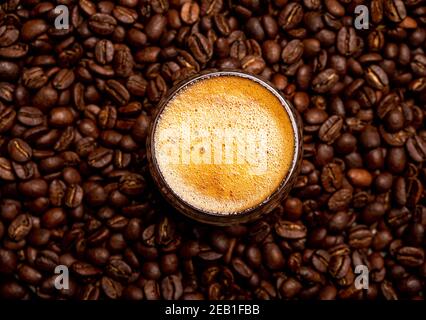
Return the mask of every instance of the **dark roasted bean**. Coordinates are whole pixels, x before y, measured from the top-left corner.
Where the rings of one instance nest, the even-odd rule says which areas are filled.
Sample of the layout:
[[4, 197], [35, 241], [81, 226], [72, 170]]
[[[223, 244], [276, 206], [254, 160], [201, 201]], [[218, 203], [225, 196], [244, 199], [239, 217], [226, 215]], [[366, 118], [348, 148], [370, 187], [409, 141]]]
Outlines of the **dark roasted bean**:
[[314, 78], [312, 82], [313, 88], [316, 92], [323, 93], [330, 91], [333, 87], [338, 81], [339, 77], [334, 69], [326, 69], [320, 73]]
[[32, 150], [30, 146], [24, 141], [21, 139], [17, 138], [9, 141], [8, 148], [9, 155], [14, 161], [21, 162], [26, 162], [31, 159], [32, 155]]
[[287, 30], [291, 29], [295, 27], [302, 21], [303, 17], [303, 9], [301, 4], [295, 2], [291, 2], [290, 4], [289, 2], [281, 12], [279, 16], [279, 24], [283, 29]]
[[115, 26], [116, 28], [117, 23], [116, 19], [110, 15], [102, 13], [96, 13], [89, 18], [88, 24], [92, 31], [100, 35], [108, 35], [114, 32]]
[[195, 59], [202, 63], [205, 63], [209, 61], [212, 55], [213, 51], [213, 49], [211, 43], [210, 43], [208, 38], [204, 37], [203, 35], [199, 33], [195, 33], [188, 38], [188, 45]]
[[306, 237], [307, 231], [305, 226], [301, 224], [288, 221], [278, 221], [275, 225], [275, 230], [278, 235], [284, 238], [289, 239], [298, 239]]
[[17, 216], [11, 223], [8, 228], [8, 236], [13, 240], [18, 242], [19, 241], [23, 239], [28, 235], [31, 230], [33, 224], [32, 222], [32, 218], [30, 215], [26, 214], [22, 214], [22, 215]]

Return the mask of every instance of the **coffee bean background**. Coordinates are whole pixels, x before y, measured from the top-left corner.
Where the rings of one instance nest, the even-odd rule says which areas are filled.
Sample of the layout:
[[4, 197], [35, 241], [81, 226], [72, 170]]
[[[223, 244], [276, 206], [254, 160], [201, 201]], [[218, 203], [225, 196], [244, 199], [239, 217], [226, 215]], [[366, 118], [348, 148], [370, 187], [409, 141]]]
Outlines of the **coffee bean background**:
[[[426, 204], [425, 198], [426, 158], [425, 104], [426, 100], [426, 2], [422, 0], [305, 0], [301, 1], [279, 0], [159, 0], [75, 1], [7, 0], [0, 5], [0, 298], [17, 299], [424, 299], [426, 274], [425, 250]], [[185, 219], [164, 202], [153, 185], [147, 170], [145, 143], [148, 127], [159, 100], [176, 81], [209, 68], [241, 69], [267, 78], [292, 102], [303, 120], [304, 156], [301, 171], [291, 195], [271, 215], [255, 223], [221, 228], [202, 225]], [[70, 290], [55, 290], [55, 267], [60, 264], [70, 267]], [[355, 29], [355, 7], [361, 3], [369, 7], [369, 29]], [[70, 13], [70, 28], [55, 29], [55, 6], [66, 5]], [[369, 267], [369, 288], [363, 291], [355, 286], [357, 264]]]

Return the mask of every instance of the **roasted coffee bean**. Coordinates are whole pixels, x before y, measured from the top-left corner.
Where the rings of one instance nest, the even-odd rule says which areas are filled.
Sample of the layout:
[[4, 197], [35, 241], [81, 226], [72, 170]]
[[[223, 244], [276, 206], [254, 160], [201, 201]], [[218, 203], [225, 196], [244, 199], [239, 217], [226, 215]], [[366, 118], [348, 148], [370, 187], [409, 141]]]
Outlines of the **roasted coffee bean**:
[[124, 299], [133, 300], [141, 300], [144, 298], [143, 291], [142, 289], [133, 285], [129, 285], [128, 287], [124, 288], [122, 295]]
[[41, 246], [45, 245], [49, 242], [51, 233], [46, 229], [38, 228], [40, 229], [32, 229], [32, 230], [28, 237], [28, 240], [32, 245], [37, 246]]
[[21, 108], [20, 108], [17, 115], [17, 119], [23, 124], [27, 126], [36, 126], [42, 124], [44, 121], [44, 117], [42, 112], [40, 109], [33, 107], [23, 107]]
[[0, 47], [0, 57], [10, 59], [18, 59], [24, 57], [28, 52], [29, 48], [28, 44], [21, 43], [17, 43], [10, 46], [4, 47]]
[[18, 281], [6, 280], [0, 287], [0, 295], [3, 299], [7, 299], [14, 300], [23, 299], [28, 295], [28, 291], [25, 289], [26, 288], [17, 282]]
[[406, 145], [407, 151], [410, 157], [415, 161], [419, 162], [423, 162], [426, 158], [426, 140], [423, 139], [418, 136], [414, 136], [414, 137], [409, 138]]
[[360, 249], [361, 248], [366, 248], [370, 246], [373, 236], [370, 230], [364, 226], [360, 225], [354, 227], [349, 230], [349, 245], [354, 248]]
[[405, 169], [406, 163], [406, 154], [404, 149], [402, 148], [392, 148], [388, 150], [387, 157], [387, 165], [389, 170], [393, 173], [400, 173]]
[[148, 47], [138, 52], [138, 53], [136, 57], [136, 61], [142, 63], [155, 63], [157, 60], [161, 51], [161, 48], [157, 47]]
[[127, 81], [126, 86], [130, 93], [136, 96], [144, 96], [146, 89], [147, 85], [147, 81], [139, 75], [133, 75], [129, 77]]
[[252, 55], [247, 55], [249, 56], [245, 56], [241, 62], [241, 66], [245, 71], [256, 74], [259, 74], [264, 70], [265, 66], [265, 62], [261, 57]]
[[337, 49], [342, 55], [346, 56], [350, 56], [357, 52], [359, 48], [359, 38], [358, 38], [354, 28], [344, 26], [346, 27], [341, 28], [338, 33], [337, 35], [336, 44]]
[[11, 45], [17, 41], [19, 37], [19, 30], [14, 27], [15, 26], [9, 25], [3, 25], [0, 29], [0, 38], [1, 46], [3, 47], [7, 47]]
[[38, 107], [42, 110], [47, 110], [55, 105], [58, 100], [58, 92], [53, 88], [49, 86], [44, 86], [36, 93], [33, 99], [34, 106]]
[[36, 173], [37, 175], [36, 167], [35, 163], [30, 161], [31, 162], [23, 163], [12, 162], [12, 166], [16, 177], [22, 180], [27, 180], [33, 178]]
[[95, 168], [102, 168], [108, 165], [112, 160], [113, 155], [113, 151], [109, 149], [103, 148], [98, 148], [90, 152], [90, 153], [88, 157], [88, 164], [91, 166]]
[[327, 252], [327, 251], [319, 249], [314, 252], [312, 256], [312, 263], [315, 268], [319, 271], [321, 272], [325, 272], [327, 271], [330, 258], [330, 256]]
[[108, 298], [113, 299], [117, 299], [121, 297], [123, 291], [123, 287], [120, 283], [120, 282], [114, 280], [108, 277], [102, 277], [101, 282], [101, 286], [103, 291]]
[[19, 76], [20, 71], [20, 67], [15, 63], [7, 61], [0, 61], [0, 81], [16, 81]]
[[16, 111], [15, 111], [11, 108], [0, 108], [0, 133], [6, 132], [7, 131], [13, 126], [16, 116]]
[[388, 86], [389, 82], [387, 75], [383, 70], [383, 69], [376, 65], [372, 65], [367, 68], [366, 73], [366, 79], [369, 84], [375, 88], [379, 90], [383, 90], [384, 88]]
[[90, 71], [99, 76], [109, 78], [114, 76], [114, 71], [112, 67], [108, 65], [104, 66], [96, 64], [94, 61], [90, 60], [91, 61], [88, 61], [87, 65]]
[[199, 33], [195, 33], [188, 38], [188, 45], [195, 59], [201, 63], [205, 63], [211, 59], [213, 53], [213, 49], [211, 43], [210, 43], [208, 38], [204, 37], [203, 35]]
[[152, 80], [151, 79], [148, 83], [147, 90], [148, 99], [153, 102], [158, 102], [165, 93], [167, 89], [167, 86], [164, 79], [159, 75]]
[[319, 136], [321, 140], [327, 143], [332, 143], [337, 139], [340, 134], [340, 130], [342, 129], [343, 124], [343, 120], [340, 116], [334, 115], [333, 115], [324, 122], [321, 126], [319, 132]]
[[138, 15], [135, 10], [122, 6], [115, 6], [113, 10], [112, 11], [113, 16], [120, 22], [124, 24], [132, 24], [137, 20], [138, 16]]
[[119, 82], [115, 80], [108, 80], [105, 86], [105, 90], [110, 97], [116, 102], [120, 105], [124, 105], [128, 103], [130, 96], [128, 90]]
[[321, 72], [313, 79], [312, 84], [314, 90], [319, 93], [324, 93], [330, 91], [333, 87], [338, 81], [339, 80], [339, 76], [338, 75], [334, 69], [327, 69]]
[[284, 63], [288, 64], [292, 64], [296, 62], [300, 59], [303, 54], [304, 50], [304, 46], [302, 42], [299, 40], [292, 40], [285, 46], [282, 52], [282, 59]]
[[399, 110], [395, 109], [388, 112], [385, 117], [385, 121], [386, 129], [389, 132], [393, 132], [391, 133], [397, 132], [403, 129], [404, 123], [405, 121], [403, 113]]
[[339, 279], [343, 278], [348, 272], [350, 267], [351, 260], [349, 256], [345, 255], [334, 255], [330, 257], [329, 267], [329, 271], [332, 277]]
[[149, 39], [153, 41], [157, 41], [161, 36], [165, 29], [167, 22], [167, 18], [160, 14], [156, 14], [150, 18], [147, 24], [146, 23], [145, 31]]
[[[225, 16], [224, 16], [220, 14], [217, 14], [213, 16], [213, 21], [216, 28], [219, 32], [220, 34], [224, 36], [228, 36], [230, 34], [231, 30], [228, 22]], [[260, 26], [261, 25], [257, 25], [258, 29]]]
[[86, 254], [89, 261], [93, 264], [97, 266], [101, 266], [105, 265], [108, 261], [110, 254], [108, 250], [104, 248], [101, 248], [97, 247], [95, 248], [91, 248], [87, 250]]
[[289, 2], [284, 8], [281, 12], [279, 16], [279, 20], [278, 21], [280, 26], [285, 30], [289, 30], [294, 28], [295, 27], [302, 21], [303, 17], [303, 8], [301, 4], [294, 2]]
[[222, 10], [223, 6], [223, 0], [202, 0], [201, 2], [201, 6], [200, 11], [202, 16], [207, 15], [213, 15], [218, 13]]
[[68, 126], [72, 124], [74, 120], [74, 115], [73, 111], [69, 108], [65, 107], [56, 107], [58, 108], [53, 108], [50, 112], [49, 118], [48, 120], [51, 125], [57, 127], [64, 127]]
[[48, 27], [48, 25], [46, 21], [39, 19], [33, 19], [35, 20], [30, 20], [25, 23], [22, 27], [21, 32], [21, 36], [24, 41], [30, 41], [34, 39], [42, 34], [47, 31]]
[[345, 189], [345, 188], [337, 191], [329, 198], [328, 203], [329, 208], [333, 211], [337, 211], [346, 209], [352, 199], [352, 191], [349, 189]]
[[341, 167], [338, 164], [332, 163], [325, 165], [322, 171], [321, 177], [321, 181], [322, 185], [327, 192], [334, 192], [341, 188], [343, 179], [342, 171]]
[[238, 258], [234, 258], [232, 262], [232, 266], [238, 275], [243, 276], [241, 277], [247, 278], [251, 277], [252, 273], [252, 271], [242, 260]]
[[128, 280], [132, 272], [132, 271], [129, 265], [124, 262], [123, 260], [117, 259], [111, 259], [106, 267], [106, 272], [107, 270], [108, 275], [117, 280]]
[[299, 293], [302, 289], [302, 285], [299, 281], [294, 278], [287, 278], [287, 279], [283, 281], [279, 289], [281, 296], [286, 299], [290, 299], [298, 295]]
[[49, 210], [42, 216], [42, 225], [48, 229], [54, 228], [62, 224], [66, 221], [66, 215], [65, 211], [61, 208], [53, 208]]
[[410, 247], [402, 247], [397, 250], [397, 255], [396, 257], [399, 262], [403, 265], [409, 267], [416, 267], [421, 265], [424, 261], [424, 251], [422, 248]]
[[388, 19], [394, 22], [399, 22], [405, 18], [406, 16], [406, 9], [403, 1], [399, 0], [387, 0], [383, 1], [383, 8], [386, 15]]
[[82, 202], [84, 193], [82, 187], [76, 184], [70, 184], [72, 185], [68, 186], [66, 192], [64, 196], [64, 203], [67, 207], [71, 208], [75, 208], [79, 206]]
[[91, 30], [96, 33], [103, 36], [113, 33], [117, 25], [117, 22], [115, 18], [110, 15], [103, 13], [96, 13], [90, 17], [88, 21], [88, 24]]
[[102, 64], [106, 64], [111, 63], [114, 57], [114, 47], [112, 42], [104, 39], [97, 42], [95, 49], [95, 57], [98, 63]]
[[[262, 27], [260, 20], [256, 18], [252, 17], [247, 21], [246, 28], [249, 35], [253, 38], [258, 41], [262, 41], [265, 37], [265, 33]], [[218, 15], [215, 17], [222, 17], [224, 16]], [[222, 33], [224, 35], [228, 35], [223, 33]]]
[[173, 274], [177, 272], [178, 270], [179, 265], [178, 258], [176, 254], [166, 254], [161, 257], [160, 263], [160, 267], [163, 274]]
[[300, 239], [306, 237], [307, 231], [305, 226], [297, 223], [281, 220], [283, 221], [278, 221], [275, 225], [275, 230], [277, 234], [281, 237], [288, 239]]
[[41, 197], [46, 195], [48, 190], [48, 185], [45, 180], [41, 179], [33, 179], [23, 182], [21, 182], [18, 187], [20, 192], [24, 195], [32, 198], [36, 198]]
[[11, 102], [13, 98], [14, 85], [11, 84], [6, 82], [2, 82], [1, 84], [0, 82], [0, 96], [1, 100], [3, 100], [7, 102]]
[[272, 64], [278, 62], [281, 56], [280, 54], [281, 48], [278, 43], [272, 40], [268, 40], [263, 43], [262, 48], [263, 55], [265, 59], [267, 62]]
[[120, 77], [128, 77], [132, 72], [134, 65], [134, 60], [129, 48], [127, 46], [123, 46], [116, 50], [116, 51], [114, 55], [114, 60], [113, 62], [115, 74]]
[[188, 1], [183, 4], [180, 14], [182, 21], [183, 21], [187, 24], [194, 24], [199, 19], [200, 9], [199, 5], [196, 2]]
[[12, 163], [7, 159], [2, 157], [0, 159], [0, 178], [3, 180], [7, 181], [11, 181], [15, 180], [15, 177], [14, 172], [12, 167]]
[[363, 220], [367, 223], [371, 223], [378, 220], [380, 218], [385, 214], [385, 208], [382, 203], [376, 202], [375, 202], [368, 204], [364, 209], [362, 214]]
[[161, 298], [160, 289], [158, 283], [154, 280], [147, 280], [144, 285], [143, 290], [144, 288], [144, 294], [147, 300], [158, 300]]
[[348, 171], [348, 177], [354, 186], [359, 187], [368, 187], [371, 185], [372, 181], [372, 176], [367, 170], [363, 169], [359, 169], [353, 168]]
[[12, 160], [19, 162], [26, 162], [31, 159], [32, 155], [32, 148], [24, 141], [21, 139], [17, 138], [9, 141], [8, 145], [8, 149], [9, 155], [10, 156]]
[[283, 268], [285, 264], [285, 259], [279, 247], [274, 243], [267, 242], [263, 247], [263, 255], [265, 262], [266, 266], [272, 270], [279, 270]]
[[25, 86], [31, 89], [39, 89], [44, 85], [45, 85], [48, 80], [48, 79], [44, 72], [42, 68], [38, 67], [36, 67], [29, 69], [25, 70], [22, 76], [23, 81]]
[[131, 174], [133, 175], [128, 175], [122, 176], [119, 183], [119, 187], [120, 191], [127, 195], [133, 195], [133, 196], [141, 194], [144, 191], [145, 187], [145, 182], [142, 176], [140, 176], [136, 174]]
[[82, 291], [79, 295], [79, 299], [84, 300], [98, 300], [100, 295], [100, 291], [98, 287], [92, 284], [87, 284], [89, 285], [83, 286]]
[[164, 278], [161, 283], [161, 290], [163, 298], [167, 300], [177, 300], [182, 296], [183, 292], [183, 288], [181, 279], [177, 276], [175, 275], [171, 275]]
[[426, 77], [426, 56], [422, 55], [417, 55], [413, 57], [413, 62], [410, 63], [411, 68], [416, 75], [424, 77], [425, 75]]
[[8, 235], [11, 239], [15, 241], [19, 241], [25, 238], [29, 233], [30, 232], [33, 225], [31, 216], [27, 214], [23, 214], [18, 216], [13, 220], [9, 226], [8, 231]]
[[33, 285], [37, 285], [42, 279], [42, 274], [35, 269], [27, 265], [20, 265], [18, 268], [18, 275], [21, 280], [25, 282]]
[[101, 128], [104, 129], [112, 129], [115, 127], [117, 119], [117, 109], [112, 106], [106, 106], [100, 110], [98, 114], [98, 122]]
[[7, 250], [3, 249], [0, 249], [0, 273], [3, 274], [11, 274], [16, 270], [18, 263], [18, 258], [16, 254], [12, 251]]
[[71, 270], [75, 275], [83, 280], [88, 280], [95, 277], [99, 276], [102, 272], [101, 270], [87, 263], [76, 261], [71, 266]]

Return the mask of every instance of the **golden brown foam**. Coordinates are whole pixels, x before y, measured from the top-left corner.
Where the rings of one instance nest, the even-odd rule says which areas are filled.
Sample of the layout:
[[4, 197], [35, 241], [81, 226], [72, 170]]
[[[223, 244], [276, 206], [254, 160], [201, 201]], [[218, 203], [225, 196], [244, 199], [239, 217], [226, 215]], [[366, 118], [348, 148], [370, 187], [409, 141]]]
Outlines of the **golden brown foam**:
[[[294, 157], [294, 132], [289, 118], [279, 99], [266, 88], [252, 80], [235, 76], [223, 76], [204, 79], [194, 83], [179, 92], [168, 104], [160, 116], [154, 132], [154, 155], [161, 173], [169, 186], [182, 200], [201, 211], [225, 214], [237, 213], [256, 206], [263, 202], [275, 191], [286, 176]], [[228, 136], [231, 131], [231, 140], [222, 137]]]

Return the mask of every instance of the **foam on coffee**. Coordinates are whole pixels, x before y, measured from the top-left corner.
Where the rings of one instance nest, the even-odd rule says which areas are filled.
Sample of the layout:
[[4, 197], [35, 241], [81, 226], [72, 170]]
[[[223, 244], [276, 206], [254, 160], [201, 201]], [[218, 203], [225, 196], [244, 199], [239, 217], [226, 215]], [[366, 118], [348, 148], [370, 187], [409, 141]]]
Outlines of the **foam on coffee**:
[[233, 214], [252, 208], [267, 200], [285, 178], [291, 166], [295, 151], [294, 131], [289, 117], [280, 100], [272, 92], [253, 80], [237, 76], [227, 75], [207, 78], [191, 83], [175, 94], [162, 111], [154, 129], [154, 155], [159, 169], [166, 183], [181, 200], [201, 211], [218, 214]]

